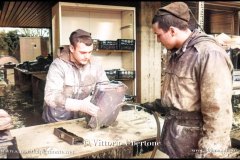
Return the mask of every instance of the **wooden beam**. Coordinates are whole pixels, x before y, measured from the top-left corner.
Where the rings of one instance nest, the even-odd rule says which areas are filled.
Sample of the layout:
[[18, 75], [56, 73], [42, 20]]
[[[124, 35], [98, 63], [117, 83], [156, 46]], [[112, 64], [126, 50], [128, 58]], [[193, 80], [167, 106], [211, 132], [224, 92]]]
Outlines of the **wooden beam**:
[[[32, 8], [28, 10], [28, 14], [23, 18], [25, 19], [22, 19], [21, 24], [23, 24], [27, 21], [31, 20], [31, 18], [35, 18], [36, 16], [36, 11], [39, 7], [39, 3], [35, 3]], [[41, 6], [41, 11], [43, 8], [41, 4]]]
[[9, 24], [14, 16], [15, 18], [16, 16], [18, 11], [22, 9], [20, 7], [22, 3], [21, 1], [17, 1], [14, 6], [13, 9], [12, 9], [10, 14], [5, 23], [6, 26], [9, 26]]
[[[25, 25], [30, 24], [34, 27], [38, 27], [36, 26], [40, 27], [42, 26], [44, 28], [43, 26], [46, 26], [42, 24], [46, 24], [47, 25], [46, 21], [48, 21], [44, 19], [48, 19], [49, 20], [48, 24], [50, 24], [51, 20], [50, 15], [51, 17], [51, 8], [49, 4], [50, 3], [45, 3], [47, 2], [43, 3], [41, 7], [39, 7], [37, 11], [34, 13], [38, 13], [38, 15], [34, 17], [34, 15], [32, 18], [28, 18], [31, 20], [25, 22], [25, 23], [22, 24]], [[48, 27], [50, 27], [49, 25]]]
[[27, 17], [31, 12], [28, 11], [32, 11], [35, 6], [36, 6], [37, 2], [27, 2], [27, 6], [25, 7], [23, 12], [24, 12], [20, 18], [18, 19], [17, 20], [19, 25], [21, 25], [24, 19], [26, 19], [26, 15]]
[[21, 19], [22, 19], [30, 6], [31, 6], [32, 2], [26, 1], [27, 2], [22, 2], [25, 4], [20, 13], [18, 14], [20, 15], [16, 15], [16, 21], [15, 22], [17, 26], [20, 26]]
[[2, 21], [3, 26], [6, 26], [6, 22], [9, 17], [9, 16], [11, 13], [15, 4], [15, 2], [10, 2], [7, 9], [6, 13], [3, 20]]
[[0, 21], [1, 27], [3, 25], [3, 21], [5, 17], [8, 7], [10, 2], [5, 1], [7, 2], [3, 4], [5, 5], [4, 6], [3, 9], [1, 13]]

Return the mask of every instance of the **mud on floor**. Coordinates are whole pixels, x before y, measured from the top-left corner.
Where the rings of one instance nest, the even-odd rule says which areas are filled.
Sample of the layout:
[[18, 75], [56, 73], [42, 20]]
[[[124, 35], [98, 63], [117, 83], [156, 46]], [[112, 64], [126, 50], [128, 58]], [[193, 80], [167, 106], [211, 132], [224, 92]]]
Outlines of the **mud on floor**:
[[44, 123], [41, 117], [42, 111], [42, 103], [44, 102], [37, 103], [33, 103], [31, 95], [32, 94], [28, 92], [24, 93], [20, 91], [20, 90], [13, 86], [9, 86], [5, 88], [4, 96], [0, 96], [0, 108], [6, 110], [8, 113], [12, 118], [14, 127], [13, 129], [18, 128], [25, 127], [42, 124]]

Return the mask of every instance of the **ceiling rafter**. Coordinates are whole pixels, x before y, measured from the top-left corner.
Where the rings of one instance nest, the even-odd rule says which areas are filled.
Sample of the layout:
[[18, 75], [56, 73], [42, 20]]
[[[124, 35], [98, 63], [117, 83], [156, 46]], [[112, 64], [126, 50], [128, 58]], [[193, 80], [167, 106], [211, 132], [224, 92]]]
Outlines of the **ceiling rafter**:
[[[6, 21], [5, 25], [8, 26], [11, 21], [14, 16], [15, 18], [15, 15], [13, 15], [18, 13], [11, 12], [11, 14], [10, 14], [8, 19]], [[14, 10], [18, 11], [22, 3], [21, 1], [17, 1], [14, 6], [13, 10]]]
[[10, 2], [5, 2], [4, 5], [3, 9], [1, 13], [0, 22], [2, 23], [7, 11], [9, 10], [7, 10]]
[[16, 25], [20, 25], [20, 23], [23, 16], [24, 18], [25, 13], [29, 10], [28, 9], [32, 3], [33, 2], [24, 2], [25, 4], [20, 13], [18, 14], [20, 15], [16, 15], [16, 22], [15, 20]]
[[[50, 0], [46, 1], [0, 1], [0, 27], [20, 27], [35, 28], [33, 27], [40, 28], [51, 28], [51, 21], [52, 17], [51, 12], [51, 7], [59, 1], [55, 0]], [[236, 1], [230, 1], [226, 2], [222, 1], [204, 1], [205, 7], [206, 10], [211, 11], [220, 11], [231, 12], [240, 11], [240, 2]], [[116, 5], [126, 5], [126, 4], [130, 5], [130, 3], [122, 1], [114, 2], [92, 1], [87, 2], [86, 0], [79, 0], [77, 2], [81, 3], [93, 3], [97, 4]], [[194, 8], [195, 4], [199, 2], [197, 1], [185, 1], [190, 3], [190, 7]], [[132, 6], [136, 5], [137, 2], [132, 1], [131, 4]], [[76, 2], [77, 1], [73, 1], [75, 4]]]
[[[6, 13], [3, 20], [3, 25], [7, 24], [6, 23], [6, 21], [7, 19], [5, 18], [8, 18], [11, 12], [6, 12]], [[11, 3], [9, 3], [7, 11], [8, 10], [12, 10], [15, 4], [15, 2]]]
[[21, 25], [22, 24], [27, 20], [28, 20], [28, 17], [32, 16], [34, 13], [36, 8], [37, 9], [39, 7], [38, 3], [36, 1], [32, 2], [32, 4], [30, 6], [31, 9], [26, 12], [25, 15], [26, 16], [22, 16], [24, 17], [19, 21]]
[[44, 13], [45, 15], [47, 11], [48, 13], [48, 4], [45, 0], [45, 2], [35, 10], [33, 14], [32, 14], [27, 18], [26, 19], [26, 20], [21, 23], [24, 25], [26, 25], [27, 23], [31, 23], [30, 24], [35, 21], [36, 21], [41, 18], [41, 17]]

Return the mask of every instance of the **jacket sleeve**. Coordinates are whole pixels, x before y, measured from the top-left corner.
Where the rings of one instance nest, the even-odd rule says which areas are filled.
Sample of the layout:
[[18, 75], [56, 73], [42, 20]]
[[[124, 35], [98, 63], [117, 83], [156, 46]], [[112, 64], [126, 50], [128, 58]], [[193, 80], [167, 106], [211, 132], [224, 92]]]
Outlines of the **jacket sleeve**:
[[66, 98], [63, 93], [64, 77], [64, 72], [60, 65], [57, 65], [59, 64], [53, 62], [50, 67], [47, 76], [46, 81], [44, 98], [45, 102], [47, 105], [55, 108], [56, 107], [64, 107], [66, 100]]
[[215, 49], [211, 49], [206, 52], [201, 56], [200, 65], [200, 86], [201, 102], [201, 110], [203, 117], [203, 135], [198, 144], [201, 154], [197, 153], [196, 156], [197, 158], [218, 157], [223, 157], [227, 156], [227, 151], [231, 144], [230, 137], [230, 132], [231, 130], [233, 117], [231, 101], [232, 91], [232, 73], [231, 75], [232, 68], [232, 64], [227, 54], [223, 51]]

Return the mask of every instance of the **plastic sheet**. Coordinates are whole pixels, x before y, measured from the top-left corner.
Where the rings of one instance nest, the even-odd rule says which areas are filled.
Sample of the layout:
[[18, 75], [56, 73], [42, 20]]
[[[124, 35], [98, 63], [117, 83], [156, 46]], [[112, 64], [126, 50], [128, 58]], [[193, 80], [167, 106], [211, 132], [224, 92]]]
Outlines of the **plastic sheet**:
[[110, 126], [116, 119], [118, 115], [122, 105], [120, 104], [123, 102], [125, 94], [127, 90], [127, 86], [123, 83], [119, 81], [112, 81], [108, 82], [104, 82], [98, 83], [95, 87], [95, 88], [91, 101], [94, 104], [100, 107], [100, 109], [98, 112], [97, 117], [93, 117], [87, 116], [86, 118], [88, 125], [92, 128], [97, 128]]

